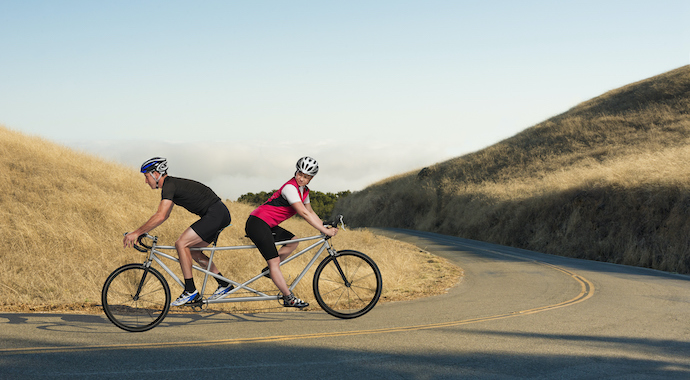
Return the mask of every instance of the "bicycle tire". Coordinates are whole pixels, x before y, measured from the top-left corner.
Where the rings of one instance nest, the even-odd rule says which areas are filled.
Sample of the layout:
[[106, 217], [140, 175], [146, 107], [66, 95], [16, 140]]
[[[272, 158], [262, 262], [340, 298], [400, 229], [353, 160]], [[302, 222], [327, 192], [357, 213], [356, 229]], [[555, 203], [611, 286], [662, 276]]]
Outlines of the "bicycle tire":
[[361, 252], [350, 250], [339, 251], [335, 256], [328, 255], [318, 266], [313, 277], [313, 287], [315, 298], [322, 309], [333, 316], [344, 319], [356, 318], [365, 314], [373, 308], [379, 300], [382, 290], [382, 277], [379, 269], [373, 260]]
[[166, 316], [170, 308], [171, 297], [168, 283], [159, 271], [152, 268], [147, 268], [142, 264], [126, 264], [112, 272], [106, 280], [103, 287], [101, 297], [103, 310], [110, 321], [118, 327], [129, 332], [143, 332], [151, 329], [158, 325]]

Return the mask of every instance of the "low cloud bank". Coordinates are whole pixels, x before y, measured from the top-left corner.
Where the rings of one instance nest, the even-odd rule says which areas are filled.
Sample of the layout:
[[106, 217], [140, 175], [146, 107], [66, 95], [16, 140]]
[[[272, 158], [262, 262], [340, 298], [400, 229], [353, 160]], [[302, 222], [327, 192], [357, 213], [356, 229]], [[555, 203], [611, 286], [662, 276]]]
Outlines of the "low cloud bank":
[[333, 142], [311, 143], [273, 143], [251, 142], [247, 143], [227, 142], [194, 143], [149, 141], [69, 141], [65, 145], [138, 170], [142, 162], [151, 157], [162, 156], [168, 159], [171, 175], [194, 179], [207, 184], [224, 199], [236, 200], [240, 195], [250, 192], [270, 191], [279, 187], [294, 174], [295, 162], [304, 155], [313, 156], [319, 163], [320, 171], [310, 185], [312, 189], [323, 192], [358, 191], [371, 184], [392, 176], [415, 170], [457, 156], [458, 147], [448, 144], [376, 143], [372, 142], [358, 143]]

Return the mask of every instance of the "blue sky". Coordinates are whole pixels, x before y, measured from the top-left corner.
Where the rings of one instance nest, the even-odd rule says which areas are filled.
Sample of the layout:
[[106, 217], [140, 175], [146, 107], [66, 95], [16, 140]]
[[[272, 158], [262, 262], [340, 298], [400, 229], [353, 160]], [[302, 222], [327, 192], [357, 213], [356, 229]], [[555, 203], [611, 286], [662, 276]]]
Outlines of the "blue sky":
[[359, 190], [374, 182], [486, 147], [604, 92], [690, 63], [690, 1], [423, 1], [203, 1], [0, 1], [0, 125], [83, 150], [134, 168], [151, 156], [167, 156], [174, 174], [207, 182], [224, 198], [235, 199], [241, 194], [276, 188], [291, 176], [297, 158], [309, 154], [321, 162], [321, 171], [310, 187], [322, 191]]

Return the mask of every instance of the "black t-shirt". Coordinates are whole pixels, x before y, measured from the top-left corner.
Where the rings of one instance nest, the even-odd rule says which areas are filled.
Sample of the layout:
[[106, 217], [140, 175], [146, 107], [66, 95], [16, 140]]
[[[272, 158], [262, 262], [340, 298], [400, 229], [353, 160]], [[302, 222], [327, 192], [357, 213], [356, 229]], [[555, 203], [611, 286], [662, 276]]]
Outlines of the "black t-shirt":
[[182, 206], [190, 212], [200, 216], [205, 215], [209, 207], [221, 199], [208, 187], [196, 181], [182, 178], [167, 176], [164, 181], [161, 193], [163, 199], [171, 200], [176, 205]]

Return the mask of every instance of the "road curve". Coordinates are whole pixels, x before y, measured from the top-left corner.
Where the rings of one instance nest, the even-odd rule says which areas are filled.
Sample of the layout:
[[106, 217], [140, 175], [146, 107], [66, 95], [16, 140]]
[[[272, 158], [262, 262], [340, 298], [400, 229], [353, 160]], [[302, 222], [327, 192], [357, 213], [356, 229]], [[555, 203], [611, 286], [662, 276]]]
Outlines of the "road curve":
[[0, 313], [0, 379], [61, 379], [98, 378], [102, 379], [167, 378], [243, 378], [433, 379], [458, 378], [507, 379], [579, 379], [604, 378], [637, 379], [690, 379], [690, 277], [631, 267], [566, 258], [429, 233], [390, 229], [377, 232], [415, 244], [424, 250], [449, 259], [464, 270], [463, 280], [444, 295], [412, 301], [379, 304], [369, 314], [354, 320], [338, 320], [322, 312], [245, 314], [203, 313], [169, 315], [160, 326], [146, 333], [126, 333], [116, 328], [102, 315], [32, 314]]

